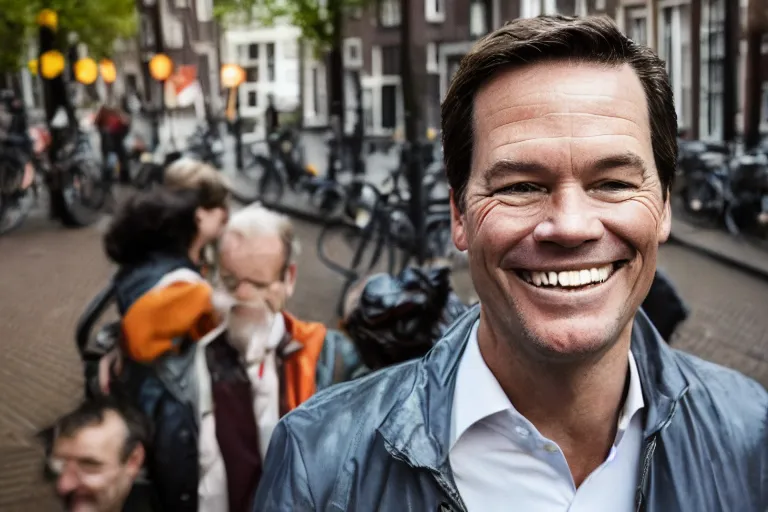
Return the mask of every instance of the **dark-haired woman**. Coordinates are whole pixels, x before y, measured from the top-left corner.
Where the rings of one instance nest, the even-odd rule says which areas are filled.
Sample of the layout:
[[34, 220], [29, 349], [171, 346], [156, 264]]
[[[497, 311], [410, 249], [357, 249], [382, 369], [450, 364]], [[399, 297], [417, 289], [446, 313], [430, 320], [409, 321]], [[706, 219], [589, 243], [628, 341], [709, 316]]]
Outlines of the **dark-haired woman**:
[[[122, 325], [122, 369], [111, 391], [129, 395], [154, 421], [156, 429], [153, 446], [148, 459], [148, 468], [165, 510], [197, 511], [197, 480], [189, 477], [189, 468], [198, 468], [197, 433], [198, 418], [197, 373], [200, 359], [196, 342], [216, 326], [217, 320], [211, 300], [212, 290], [201, 274], [203, 248], [218, 238], [227, 219], [227, 187], [213, 178], [185, 187], [161, 187], [134, 195], [125, 202], [117, 213], [104, 239], [107, 256], [120, 267], [115, 279], [117, 303]], [[193, 165], [182, 161], [174, 165]]]

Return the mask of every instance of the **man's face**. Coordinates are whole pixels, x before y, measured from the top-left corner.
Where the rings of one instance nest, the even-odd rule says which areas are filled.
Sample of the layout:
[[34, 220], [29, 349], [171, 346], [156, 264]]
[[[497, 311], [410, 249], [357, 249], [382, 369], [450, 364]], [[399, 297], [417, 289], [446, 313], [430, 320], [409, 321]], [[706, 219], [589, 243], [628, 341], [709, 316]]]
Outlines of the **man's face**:
[[638, 77], [629, 66], [611, 67], [580, 63], [550, 62], [500, 73], [478, 92], [475, 99], [473, 160], [463, 213], [453, 204], [453, 237], [459, 249], [468, 250], [472, 277], [485, 314], [497, 334], [511, 341], [525, 339], [520, 347], [541, 357], [565, 360], [598, 354], [612, 345], [630, 324], [650, 286], [655, 272], [658, 245], [667, 239], [670, 228], [669, 204], [662, 199], [662, 190], [653, 156], [646, 98]]
[[107, 411], [103, 423], [84, 427], [71, 437], [58, 437], [54, 443], [51, 462], [55, 470], [59, 474], [56, 483], [56, 491], [68, 511], [79, 512], [119, 512], [143, 463], [143, 448], [139, 447], [124, 461], [122, 452], [127, 432], [125, 424], [115, 412]]

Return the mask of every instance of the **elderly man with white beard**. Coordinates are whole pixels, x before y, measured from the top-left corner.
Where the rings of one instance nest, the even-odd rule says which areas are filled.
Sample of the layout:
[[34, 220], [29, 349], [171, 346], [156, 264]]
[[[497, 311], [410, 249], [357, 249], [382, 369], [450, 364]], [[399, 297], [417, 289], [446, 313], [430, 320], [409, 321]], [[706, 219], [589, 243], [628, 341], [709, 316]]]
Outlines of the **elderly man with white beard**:
[[261, 467], [272, 432], [281, 417], [301, 404], [316, 392], [337, 382], [349, 380], [362, 367], [355, 348], [347, 338], [319, 323], [301, 321], [285, 310], [287, 301], [294, 293], [297, 276], [296, 257], [300, 249], [290, 219], [258, 205], [253, 205], [232, 215], [220, 243], [219, 268], [214, 280], [214, 304], [224, 319], [220, 327], [204, 340], [208, 382], [203, 377], [200, 387], [201, 406], [200, 451], [201, 477], [199, 492], [201, 510], [247, 510], [261, 475]]

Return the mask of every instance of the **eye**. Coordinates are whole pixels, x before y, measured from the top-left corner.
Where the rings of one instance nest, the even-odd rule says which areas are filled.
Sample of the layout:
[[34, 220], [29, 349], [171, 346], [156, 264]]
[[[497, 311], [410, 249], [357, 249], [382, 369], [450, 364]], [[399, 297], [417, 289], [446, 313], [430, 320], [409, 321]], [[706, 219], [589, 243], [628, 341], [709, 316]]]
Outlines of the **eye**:
[[509, 194], [524, 194], [540, 192], [544, 192], [546, 190], [540, 186], [533, 183], [527, 182], [521, 182], [510, 185], [504, 187], [497, 190], [496, 193]]
[[599, 184], [596, 188], [601, 189], [599, 190], [615, 191], [633, 189], [635, 188], [635, 185], [628, 183], [620, 181], [607, 181]]

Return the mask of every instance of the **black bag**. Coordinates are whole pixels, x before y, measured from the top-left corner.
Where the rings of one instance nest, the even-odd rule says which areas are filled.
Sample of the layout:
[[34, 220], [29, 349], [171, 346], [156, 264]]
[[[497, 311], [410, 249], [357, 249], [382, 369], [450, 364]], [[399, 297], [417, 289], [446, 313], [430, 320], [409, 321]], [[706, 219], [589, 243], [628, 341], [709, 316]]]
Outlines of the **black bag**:
[[450, 282], [450, 270], [447, 266], [426, 270], [415, 268], [406, 268], [397, 276], [378, 274], [369, 278], [364, 287], [358, 304], [347, 317], [344, 327], [356, 346], [366, 366], [373, 370], [382, 368], [425, 355], [451, 324], [469, 308], [453, 293]]
[[664, 340], [669, 343], [678, 326], [689, 317], [689, 309], [669, 278], [657, 269], [649, 293], [641, 306]]

